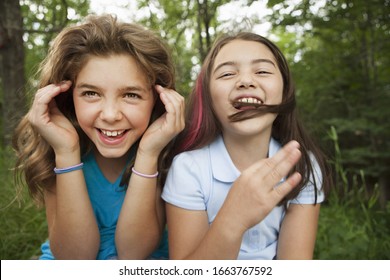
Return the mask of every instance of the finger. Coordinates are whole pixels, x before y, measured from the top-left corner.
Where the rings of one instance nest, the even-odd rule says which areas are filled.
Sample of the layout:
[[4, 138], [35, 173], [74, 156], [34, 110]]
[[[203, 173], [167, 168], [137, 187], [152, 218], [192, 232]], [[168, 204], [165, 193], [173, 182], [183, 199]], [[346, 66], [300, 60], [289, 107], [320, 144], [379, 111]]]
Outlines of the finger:
[[53, 98], [57, 95], [68, 90], [69, 89], [71, 85], [71, 81], [64, 81], [58, 84], [50, 84], [38, 90], [36, 95], [35, 98], [38, 102], [40, 102], [48, 104], [52, 98]]
[[262, 170], [264, 173], [268, 173], [272, 171], [280, 162], [285, 160], [293, 150], [297, 150], [300, 146], [298, 142], [294, 140], [293, 140], [289, 142], [276, 153], [276, 154], [264, 161], [266, 163], [264, 166], [262, 161], [257, 164], [257, 168]]
[[266, 164], [270, 169], [268, 173], [264, 176], [265, 183], [273, 186], [275, 185], [287, 175], [296, 164], [299, 160], [301, 156], [301, 151], [297, 148], [293, 148], [293, 149], [283, 154], [283, 157], [279, 158], [279, 162], [278, 162], [270, 168], [270, 162], [268, 158]]
[[185, 123], [185, 115], [184, 117], [185, 109], [185, 98], [176, 92], [174, 90], [170, 96], [175, 100], [174, 105], [175, 103], [176, 113], [176, 127], [180, 130], [184, 129]]
[[67, 91], [71, 85], [71, 81], [65, 81], [59, 84], [51, 84], [44, 87], [38, 90], [35, 96], [29, 115], [30, 121], [34, 123], [36, 119], [48, 113], [53, 106], [54, 97], [63, 92]]
[[167, 122], [172, 125], [177, 129], [181, 129], [184, 128], [184, 98], [174, 90], [164, 88], [158, 85], [157, 84], [156, 88], [160, 95], [160, 98], [164, 105], [167, 112]]
[[297, 172], [292, 175], [288, 177], [286, 181], [279, 185], [275, 186], [273, 190], [274, 196], [277, 202], [279, 202], [294, 189], [298, 185], [302, 178], [301, 174], [300, 174]]
[[185, 123], [185, 115], [184, 117], [185, 109], [185, 101], [184, 97], [175, 91], [173, 90], [171, 90], [168, 96], [169, 97], [170, 97], [175, 107], [176, 113], [176, 127], [178, 127], [181, 131], [184, 127]]
[[42, 105], [48, 105], [53, 98], [60, 93], [60, 87], [59, 87], [56, 85], [51, 84], [47, 86], [38, 90], [35, 96], [34, 100], [33, 105], [37, 106]]
[[176, 120], [177, 116], [176, 112], [175, 107], [171, 100], [165, 92], [161, 92], [160, 94], [160, 98], [163, 103], [164, 104], [166, 113], [164, 115], [165, 120], [167, 125], [175, 127], [176, 125]]
[[32, 106], [28, 114], [29, 116], [29, 121], [33, 124], [37, 124], [39, 119], [43, 116], [48, 113], [49, 109], [49, 105], [48, 105], [53, 98], [53, 94], [55, 97], [57, 87], [54, 85], [49, 85], [45, 87], [40, 89], [39, 89], [35, 95], [32, 105]]
[[276, 164], [285, 159], [291, 152], [300, 148], [300, 145], [297, 141], [293, 140], [289, 142], [273, 156], [274, 160]]
[[162, 88], [160, 85], [156, 87], [160, 93], [160, 97], [165, 106], [167, 113], [164, 117], [166, 125], [169, 127], [170, 134], [176, 134], [183, 130], [185, 125], [184, 112], [184, 97], [183, 97], [175, 91], [171, 89]]
[[71, 87], [72, 83], [73, 82], [69, 80], [65, 80], [63, 81], [57, 85], [61, 88], [61, 92], [65, 92], [66, 91]]
[[163, 96], [164, 96], [165, 100], [168, 102], [172, 103], [175, 106], [171, 109], [178, 109], [183, 110], [184, 108], [184, 97], [175, 91], [171, 89], [164, 88], [158, 85], [156, 85], [156, 88], [159, 94]]

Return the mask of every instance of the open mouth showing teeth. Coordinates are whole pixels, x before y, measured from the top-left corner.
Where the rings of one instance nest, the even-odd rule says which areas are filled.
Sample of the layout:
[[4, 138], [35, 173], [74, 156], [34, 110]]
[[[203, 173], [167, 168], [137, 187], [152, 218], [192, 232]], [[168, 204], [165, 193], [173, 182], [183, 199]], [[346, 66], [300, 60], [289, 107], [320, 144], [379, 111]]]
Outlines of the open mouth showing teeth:
[[108, 137], [114, 138], [116, 137], [120, 137], [124, 132], [125, 134], [126, 130], [117, 130], [111, 131], [107, 130], [99, 129], [102, 134]]
[[259, 99], [253, 97], [249, 97], [247, 98], [242, 98], [238, 99], [232, 103], [232, 104], [235, 109], [242, 110], [255, 109], [259, 107], [263, 104], [263, 101]]

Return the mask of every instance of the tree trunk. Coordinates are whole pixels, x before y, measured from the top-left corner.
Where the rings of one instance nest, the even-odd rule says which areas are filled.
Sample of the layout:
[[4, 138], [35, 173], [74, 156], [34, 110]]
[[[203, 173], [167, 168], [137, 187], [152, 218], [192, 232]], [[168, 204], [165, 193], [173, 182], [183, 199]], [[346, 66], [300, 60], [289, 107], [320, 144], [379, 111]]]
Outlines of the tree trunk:
[[23, 24], [20, 4], [18, 0], [0, 0], [0, 73], [2, 96], [0, 111], [2, 120], [1, 127], [2, 144], [6, 145], [10, 144], [13, 131], [17, 123], [26, 111], [26, 98], [24, 90], [25, 81], [24, 70], [24, 56], [23, 33]]

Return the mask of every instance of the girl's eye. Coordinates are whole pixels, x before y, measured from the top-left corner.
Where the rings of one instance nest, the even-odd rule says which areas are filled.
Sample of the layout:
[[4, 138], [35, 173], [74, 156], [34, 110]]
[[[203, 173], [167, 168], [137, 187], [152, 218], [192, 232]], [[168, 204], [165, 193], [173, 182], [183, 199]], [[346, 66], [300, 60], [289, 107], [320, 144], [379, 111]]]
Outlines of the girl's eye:
[[255, 73], [257, 74], [261, 74], [259, 75], [266, 74], [271, 74], [271, 72], [263, 70], [260, 70]]
[[126, 93], [125, 92], [124, 97], [134, 99], [139, 99], [142, 97], [138, 94], [134, 93]]
[[91, 97], [95, 97], [99, 95], [95, 92], [93, 91], [92, 91], [84, 91], [82, 94], [82, 96]]
[[231, 72], [227, 72], [222, 74], [218, 77], [221, 78], [226, 78], [234, 75], [235, 74]]

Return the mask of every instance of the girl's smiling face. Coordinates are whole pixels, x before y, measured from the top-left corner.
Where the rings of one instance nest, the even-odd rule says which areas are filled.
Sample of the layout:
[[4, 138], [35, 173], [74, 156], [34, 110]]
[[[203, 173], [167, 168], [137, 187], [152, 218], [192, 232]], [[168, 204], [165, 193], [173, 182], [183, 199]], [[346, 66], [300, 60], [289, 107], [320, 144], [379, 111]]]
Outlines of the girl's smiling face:
[[78, 74], [74, 88], [73, 97], [77, 119], [81, 128], [94, 144], [97, 150], [103, 157], [110, 158], [118, 158], [124, 156], [135, 142], [142, 136], [148, 126], [155, 101], [152, 87], [143, 71], [138, 65], [132, 56], [123, 54], [105, 57], [91, 56], [86, 64]]
[[274, 56], [270, 50], [264, 45], [258, 42], [241, 40], [233, 40], [222, 47], [215, 59], [211, 73], [210, 86], [210, 91], [214, 109], [218, 118], [222, 124], [224, 137], [228, 133], [240, 135], [257, 135], [260, 133], [266, 133], [271, 136], [272, 125], [277, 115], [269, 113], [255, 118], [237, 122], [231, 122], [228, 117], [240, 111], [245, 110], [252, 109], [261, 104], [273, 105], [281, 103], [283, 94], [283, 79]]

